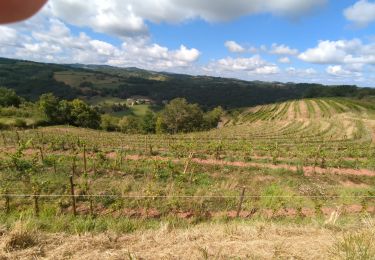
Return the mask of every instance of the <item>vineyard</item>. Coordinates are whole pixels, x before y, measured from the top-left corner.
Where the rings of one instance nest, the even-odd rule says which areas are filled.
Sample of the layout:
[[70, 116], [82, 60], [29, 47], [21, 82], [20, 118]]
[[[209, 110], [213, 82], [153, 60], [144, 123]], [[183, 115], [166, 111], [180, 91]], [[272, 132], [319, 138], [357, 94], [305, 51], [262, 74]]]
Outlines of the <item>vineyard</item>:
[[74, 233], [114, 231], [124, 233], [156, 228], [164, 220], [176, 229], [209, 222], [218, 223], [238, 220], [251, 222], [262, 221], [307, 224], [315, 221], [323, 225], [359, 225], [361, 219], [375, 214], [375, 106], [370, 102], [342, 98], [297, 100], [249, 108], [234, 116], [227, 116], [221, 127], [211, 131], [171, 135], [131, 135], [63, 126], [23, 130], [2, 131], [0, 138], [0, 183], [1, 197], [0, 208], [4, 209], [0, 215], [1, 223], [10, 226], [19, 219], [28, 219], [28, 223], [39, 230]]

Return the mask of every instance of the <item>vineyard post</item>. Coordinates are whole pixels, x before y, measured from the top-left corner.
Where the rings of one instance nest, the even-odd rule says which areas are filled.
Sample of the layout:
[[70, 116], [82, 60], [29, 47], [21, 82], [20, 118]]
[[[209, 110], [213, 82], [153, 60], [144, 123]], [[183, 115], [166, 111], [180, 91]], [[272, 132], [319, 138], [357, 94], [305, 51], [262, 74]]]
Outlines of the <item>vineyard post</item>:
[[73, 175], [71, 175], [69, 179], [70, 179], [70, 188], [72, 200], [72, 204], [73, 212], [74, 216], [76, 216], [76, 208], [75, 193], [74, 188]]
[[18, 131], [17, 130], [15, 131], [17, 139], [17, 144], [15, 145], [20, 145], [20, 137]]
[[7, 144], [6, 137], [4, 133], [5, 132], [1, 132], [2, 137], [4, 146], [8, 145]]
[[34, 212], [36, 217], [39, 217], [39, 196], [36, 190], [34, 192], [33, 198], [34, 196]]
[[188, 157], [186, 161], [183, 173], [185, 176], [186, 172], [187, 174], [188, 168], [192, 159], [194, 155], [194, 152], [190, 152]]
[[243, 202], [245, 193], [245, 189], [246, 189], [243, 185], [242, 190], [240, 194], [240, 198], [236, 214], [237, 219], [240, 215], [240, 214], [242, 207]]
[[90, 215], [93, 216], [94, 216], [93, 202], [93, 198], [91, 196], [89, 200], [90, 206]]
[[76, 157], [73, 158], [72, 169], [72, 176], [75, 176], [76, 170]]
[[8, 190], [5, 190], [5, 210], [6, 214], [9, 214], [10, 212], [10, 198], [8, 194]]
[[39, 146], [40, 155], [41, 157], [41, 161], [44, 162], [44, 155], [43, 146], [41, 146], [43, 145]]
[[57, 160], [56, 157], [53, 161], [53, 168], [55, 176], [56, 176], [57, 172]]
[[87, 173], [87, 166], [86, 151], [86, 147], [87, 146], [83, 145], [83, 153], [84, 167], [84, 172]]

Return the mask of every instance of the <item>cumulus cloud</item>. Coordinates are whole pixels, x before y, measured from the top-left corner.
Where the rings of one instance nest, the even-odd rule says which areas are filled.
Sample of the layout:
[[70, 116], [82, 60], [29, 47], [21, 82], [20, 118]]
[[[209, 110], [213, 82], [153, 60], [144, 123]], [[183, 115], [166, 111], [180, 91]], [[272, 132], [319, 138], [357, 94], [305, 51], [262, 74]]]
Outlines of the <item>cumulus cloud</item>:
[[226, 41], [225, 44], [224, 44], [227, 49], [231, 52], [238, 53], [245, 52], [245, 48], [239, 44], [234, 41]]
[[160, 70], [190, 66], [199, 59], [200, 53], [197, 49], [187, 47], [181, 44], [180, 48], [172, 50], [154, 43], [150, 43], [147, 38], [142, 38], [128, 39], [119, 47], [105, 41], [93, 38], [82, 32], [75, 36], [71, 31], [64, 23], [57, 19], [51, 18], [44, 24], [43, 28], [31, 32], [29, 37], [23, 33], [18, 33], [15, 29], [4, 26], [0, 26], [0, 32], [3, 36], [0, 40], [0, 55], [2, 56], [41, 61], [63, 63], [107, 64], [121, 66], [136, 66], [148, 69]]
[[299, 17], [325, 4], [327, 0], [254, 0], [250, 1], [246, 0], [208, 0], [204, 1], [198, 0], [162, 0], [158, 1], [154, 0], [113, 0], [109, 1], [97, 0], [90, 0], [90, 4], [84, 1], [68, 0], [51, 0], [47, 7], [53, 15], [69, 23], [79, 26], [87, 26], [98, 32], [103, 32], [126, 37], [137, 35], [141, 35], [147, 33], [147, 28], [146, 21], [150, 21], [156, 23], [164, 22], [173, 23], [177, 23], [193, 19], [202, 19], [210, 22], [225, 21], [247, 15], [259, 13], [269, 13], [277, 15], [292, 17]]
[[352, 76], [358, 77], [362, 76], [362, 73], [354, 71], [347, 69], [340, 65], [331, 65], [326, 68], [326, 72], [330, 75], [337, 77], [354, 77]]
[[375, 44], [363, 44], [361, 40], [357, 39], [351, 40], [327, 41], [320, 41], [317, 47], [308, 49], [302, 53], [298, 56], [301, 60], [312, 63], [321, 64], [375, 64]]
[[281, 55], [296, 55], [298, 54], [298, 50], [297, 49], [293, 49], [288, 46], [281, 44], [283, 45], [279, 45], [274, 43], [273, 45], [272, 43], [271, 49], [269, 51], [270, 54]]
[[264, 60], [258, 55], [253, 56], [248, 58], [235, 58], [229, 57], [218, 60], [210, 63], [206, 69], [210, 71], [225, 71], [229, 72], [240, 71], [246, 72], [250, 74], [273, 74], [279, 72], [279, 69], [277, 65], [268, 62]]
[[375, 2], [370, 2], [366, 0], [360, 0], [353, 5], [349, 7], [344, 10], [344, 16], [350, 21], [351, 21], [360, 26], [365, 26], [374, 21], [375, 21]]
[[282, 57], [278, 59], [278, 62], [281, 63], [290, 63], [290, 61], [289, 57]]

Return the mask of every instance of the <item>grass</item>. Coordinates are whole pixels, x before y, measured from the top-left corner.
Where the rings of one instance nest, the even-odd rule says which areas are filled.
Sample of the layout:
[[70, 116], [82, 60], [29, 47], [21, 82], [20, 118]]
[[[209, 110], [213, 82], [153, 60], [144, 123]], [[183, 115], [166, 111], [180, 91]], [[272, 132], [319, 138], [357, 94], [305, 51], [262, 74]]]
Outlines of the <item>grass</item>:
[[[256, 220], [252, 221], [214, 222], [191, 225], [178, 225], [172, 220], [162, 220], [149, 229], [142, 229], [127, 233], [113, 231], [93, 233], [53, 233], [35, 232], [32, 225], [25, 225], [21, 234], [27, 234], [28, 239], [32, 233], [33, 242], [22, 248], [13, 247], [11, 251], [4, 246], [0, 247], [0, 257], [23, 258], [39, 257], [52, 258], [59, 256], [65, 258], [77, 258], [102, 259], [107, 257], [110, 251], [111, 256], [123, 259], [167, 259], [171, 258], [188, 259], [268, 259], [276, 258], [311, 259], [374, 259], [372, 237], [367, 235], [368, 227], [364, 225], [358, 226], [351, 224], [330, 226], [314, 223], [292, 224], [280, 222]], [[9, 241], [14, 240], [17, 227], [11, 227], [3, 235], [2, 240]]]

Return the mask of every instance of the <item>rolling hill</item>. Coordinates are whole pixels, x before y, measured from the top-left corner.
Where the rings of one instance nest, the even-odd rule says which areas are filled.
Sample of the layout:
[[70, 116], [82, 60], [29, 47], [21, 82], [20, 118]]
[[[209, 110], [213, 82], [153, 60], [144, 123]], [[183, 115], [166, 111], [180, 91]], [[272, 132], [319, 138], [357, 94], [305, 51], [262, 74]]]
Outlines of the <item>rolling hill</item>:
[[14, 89], [19, 95], [31, 100], [36, 100], [42, 93], [51, 92], [60, 97], [70, 99], [77, 97], [88, 99], [97, 96], [107, 97], [126, 98], [136, 95], [149, 97], [158, 103], [178, 97], [184, 97], [190, 102], [197, 103], [207, 108], [222, 106], [226, 108], [238, 108], [283, 101], [305, 97], [336, 96], [353, 96], [375, 94], [375, 89], [362, 89], [355, 86], [334, 86], [328, 87], [317, 84], [291, 83], [248, 81], [226, 78], [203, 76], [196, 76], [150, 71], [134, 68], [121, 68], [102, 65], [62, 64], [53, 64], [0, 58], [0, 86]]

